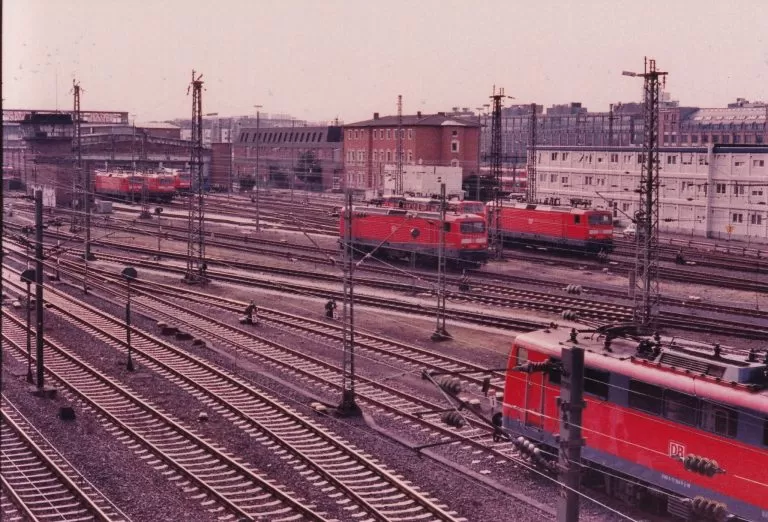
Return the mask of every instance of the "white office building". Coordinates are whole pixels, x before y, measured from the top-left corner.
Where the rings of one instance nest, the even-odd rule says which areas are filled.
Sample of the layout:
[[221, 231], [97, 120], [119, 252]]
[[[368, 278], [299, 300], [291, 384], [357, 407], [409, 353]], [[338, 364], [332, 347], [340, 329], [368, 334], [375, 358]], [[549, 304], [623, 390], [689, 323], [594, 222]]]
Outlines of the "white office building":
[[[714, 238], [768, 242], [768, 145], [709, 145], [709, 147], [689, 147], [665, 148], [660, 151], [660, 227], [662, 231]], [[620, 224], [629, 224], [639, 208], [639, 186], [644, 157], [642, 150], [635, 147], [538, 147], [537, 152], [537, 199], [559, 198], [564, 205], [571, 200], [589, 200], [594, 207], [613, 209], [614, 218]]]

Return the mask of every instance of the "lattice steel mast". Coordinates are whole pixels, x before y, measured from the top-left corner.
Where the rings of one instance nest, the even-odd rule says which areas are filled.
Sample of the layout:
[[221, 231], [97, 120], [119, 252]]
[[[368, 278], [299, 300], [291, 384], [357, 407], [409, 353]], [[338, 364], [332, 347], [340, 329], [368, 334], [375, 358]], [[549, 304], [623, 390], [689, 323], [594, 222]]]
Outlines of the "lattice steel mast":
[[191, 83], [188, 89], [192, 90], [193, 97], [192, 102], [191, 145], [190, 172], [190, 178], [193, 192], [188, 199], [188, 239], [187, 266], [184, 281], [188, 283], [206, 283], [204, 216], [203, 146], [202, 103], [202, 74], [196, 77], [193, 69]]
[[354, 251], [352, 243], [353, 208], [352, 201], [352, 191], [347, 188], [345, 196], [344, 218], [345, 226], [342, 269], [343, 273], [343, 293], [344, 297], [342, 318], [343, 324], [343, 366], [342, 389], [342, 399], [337, 409], [342, 416], [357, 416], [361, 414], [359, 407], [356, 403], [355, 380], [355, 356], [354, 352], [355, 342], [354, 307], [354, 287], [353, 280], [355, 263], [354, 262]]
[[75, 151], [75, 172], [72, 178], [72, 211], [70, 232], [75, 232], [79, 231], [83, 223], [81, 213], [84, 207], [84, 198], [83, 181], [82, 156], [81, 151], [81, 121], [80, 96], [81, 87], [77, 81], [73, 78], [73, 84], [74, 108], [73, 106], [74, 130], [75, 134], [73, 143]]
[[536, 104], [532, 102], [531, 109], [528, 152], [527, 156], [526, 193], [526, 201], [531, 204], [536, 203], [537, 197], [537, 175], [536, 171], [537, 155], [537, 121]]
[[639, 207], [635, 217], [637, 226], [635, 275], [633, 319], [643, 331], [648, 332], [655, 330], [658, 318], [660, 298], [659, 281], [659, 252], [658, 243], [659, 221], [659, 195], [660, 179], [658, 122], [659, 116], [660, 83], [668, 72], [657, 71], [655, 60], [646, 58], [645, 62], [644, 73], [622, 72], [628, 76], [638, 76], [644, 78], [644, 153], [639, 190], [640, 196]]
[[403, 170], [403, 128], [402, 105], [402, 95], [398, 95], [398, 102], [397, 106], [398, 114], [398, 124], [397, 131], [396, 152], [397, 155], [396, 162], [397, 167], [395, 185], [395, 194], [403, 194], [404, 189]]
[[493, 197], [494, 203], [492, 217], [493, 219], [492, 244], [496, 259], [503, 258], [503, 241], [501, 233], [500, 219], [502, 200], [501, 192], [502, 180], [502, 139], [501, 110], [502, 100], [504, 97], [504, 88], [499, 88], [498, 94], [494, 85], [493, 93], [491, 97], [493, 103], [491, 133], [490, 166], [490, 174], [493, 181]]

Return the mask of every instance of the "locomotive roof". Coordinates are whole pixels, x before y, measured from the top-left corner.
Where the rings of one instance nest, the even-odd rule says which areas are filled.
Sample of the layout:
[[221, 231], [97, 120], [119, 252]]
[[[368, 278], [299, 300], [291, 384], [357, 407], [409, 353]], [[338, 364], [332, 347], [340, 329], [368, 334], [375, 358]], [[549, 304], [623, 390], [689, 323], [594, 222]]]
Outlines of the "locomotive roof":
[[[571, 330], [555, 327], [519, 335], [515, 341], [516, 345], [560, 359], [563, 347], [581, 346], [585, 351], [585, 365], [590, 368], [616, 373], [666, 388], [672, 388], [690, 394], [768, 414], [768, 354], [760, 353], [753, 359], [731, 347], [674, 338], [639, 336], [620, 336], [621, 330], [631, 328], [625, 324], [613, 328], [607, 328], [577, 333], [575, 344], [571, 339]], [[606, 344], [606, 337], [611, 337], [610, 342]]]
[[[422, 211], [387, 207], [365, 206], [353, 206], [353, 211], [358, 212], [363, 212], [369, 215], [377, 215], [402, 216], [412, 218], [418, 218], [440, 220], [441, 215], [440, 212]], [[465, 220], [486, 221], [482, 217], [475, 214], [461, 214], [452, 212], [446, 214], [446, 221], [455, 221], [459, 219]]]
[[172, 174], [163, 172], [157, 173], [132, 172], [116, 171], [111, 171], [97, 170], [96, 175], [115, 177], [133, 178], [134, 177], [163, 177], [172, 176]]
[[[575, 214], [583, 214], [595, 212], [604, 213], [610, 213], [610, 211], [603, 209], [584, 208], [567, 206], [560, 206], [540, 204], [516, 203], [510, 203], [502, 202], [502, 207], [529, 210], [548, 211]], [[494, 206], [494, 202], [489, 202], [487, 206]]]

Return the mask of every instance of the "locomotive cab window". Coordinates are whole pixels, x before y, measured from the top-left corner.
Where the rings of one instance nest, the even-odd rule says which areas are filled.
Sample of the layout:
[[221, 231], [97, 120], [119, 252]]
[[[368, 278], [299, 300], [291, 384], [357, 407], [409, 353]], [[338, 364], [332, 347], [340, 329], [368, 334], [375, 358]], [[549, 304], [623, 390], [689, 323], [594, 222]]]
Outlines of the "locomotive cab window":
[[520, 347], [517, 347], [517, 360], [516, 365], [520, 365], [525, 364], [528, 360], [528, 350], [524, 348]]
[[657, 415], [661, 415], [662, 411], [662, 399], [663, 391], [660, 387], [632, 379], [629, 380], [629, 406], [636, 409]]
[[612, 220], [610, 215], [593, 214], [588, 217], [588, 223], [591, 225], [607, 225], [612, 224]]
[[764, 422], [763, 437], [763, 445], [768, 446], [768, 420], [767, 418]]
[[609, 384], [608, 384], [610, 375], [609, 372], [585, 368], [584, 379], [584, 392], [594, 395], [607, 401], [609, 389]]
[[735, 438], [737, 434], [738, 412], [731, 408], [707, 401], [702, 401], [701, 408], [700, 427], [703, 429], [719, 435]]
[[699, 408], [699, 401], [696, 397], [686, 394], [671, 390], [664, 391], [664, 416], [669, 419], [686, 424], [695, 426], [697, 422], [697, 415]]
[[461, 233], [483, 233], [485, 230], [485, 223], [481, 221], [474, 222], [461, 222], [460, 229]]
[[450, 232], [451, 230], [451, 223], [447, 222], [444, 222], [443, 224], [443, 228], [445, 232]]
[[574, 218], [574, 223], [576, 224], [580, 224], [580, 220], [581, 216], [579, 215], [575, 215]]

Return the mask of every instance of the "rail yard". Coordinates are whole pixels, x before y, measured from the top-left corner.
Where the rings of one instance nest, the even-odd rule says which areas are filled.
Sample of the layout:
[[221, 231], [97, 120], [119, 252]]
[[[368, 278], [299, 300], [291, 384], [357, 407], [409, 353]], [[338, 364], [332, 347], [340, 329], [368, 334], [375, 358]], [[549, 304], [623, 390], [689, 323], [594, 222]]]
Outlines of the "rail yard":
[[768, 104], [765, 100], [765, 30], [768, 2], [607, 2], [311, 2], [131, 2], [10, 0], [3, 1], [2, 232], [0, 298], [0, 522], [768, 522]]
[[[56, 398], [42, 402], [30, 393], [26, 350], [26, 289], [20, 275], [33, 257], [23, 241], [34, 224], [34, 205], [19, 199], [4, 224], [3, 285], [4, 394], [12, 409], [2, 411], [9, 426], [38, 440], [39, 452], [58, 455], [51, 467], [67, 492], [85, 499], [63, 510], [44, 496], [26, 493], [20, 497], [36, 514], [67, 511], [110, 519], [150, 519], [156, 513], [167, 519], [215, 520], [224, 517], [272, 520], [450, 520], [555, 518], [556, 510], [556, 461], [532, 458], [515, 439], [500, 439], [488, 419], [500, 410], [505, 390], [505, 364], [516, 335], [556, 326], [567, 329], [584, 324], [620, 324], [632, 320], [626, 277], [631, 265], [620, 240], [607, 261], [584, 255], [566, 256], [539, 248], [506, 248], [503, 259], [467, 271], [457, 267], [446, 272], [446, 325], [451, 341], [432, 342], [437, 278], [434, 266], [358, 255], [355, 271], [355, 396], [363, 417], [340, 416], [334, 412], [350, 377], [344, 369], [344, 324], [325, 313], [328, 300], [343, 302], [338, 210], [344, 203], [341, 195], [300, 195], [274, 190], [261, 194], [259, 231], [254, 226], [256, 207], [251, 196], [207, 196], [206, 284], [182, 284], [187, 254], [185, 202], [169, 203], [150, 219], [139, 218], [140, 204], [114, 203], [114, 213], [93, 218], [93, 261], [83, 261], [82, 234], [68, 232], [66, 210], [46, 215], [45, 246], [45, 373]], [[665, 334], [721, 343], [742, 358], [752, 349], [762, 359], [768, 331], [764, 252], [758, 248], [671, 239], [660, 274], [665, 289], [659, 323]], [[616, 499], [594, 484], [583, 489], [582, 519], [654, 518], [624, 491]], [[446, 423], [446, 391], [423, 377], [451, 371], [466, 406], [460, 423]], [[131, 345], [128, 349], [123, 306], [131, 291]], [[104, 466], [126, 468], [119, 482], [103, 472]], [[133, 266], [139, 274], [128, 286], [120, 271]], [[19, 511], [4, 489], [3, 505], [9, 515]], [[688, 264], [682, 268], [673, 259], [682, 246]], [[248, 303], [256, 304], [249, 321], [244, 314]], [[62, 421], [67, 407], [72, 409], [74, 421]]]

